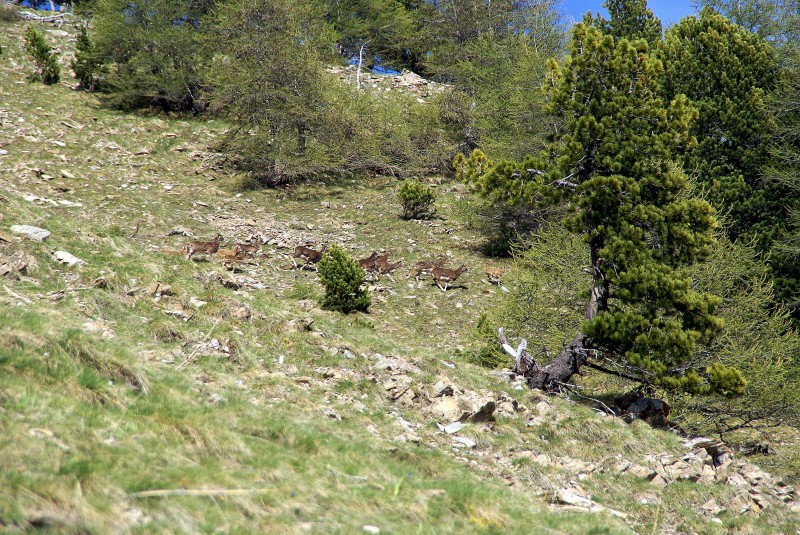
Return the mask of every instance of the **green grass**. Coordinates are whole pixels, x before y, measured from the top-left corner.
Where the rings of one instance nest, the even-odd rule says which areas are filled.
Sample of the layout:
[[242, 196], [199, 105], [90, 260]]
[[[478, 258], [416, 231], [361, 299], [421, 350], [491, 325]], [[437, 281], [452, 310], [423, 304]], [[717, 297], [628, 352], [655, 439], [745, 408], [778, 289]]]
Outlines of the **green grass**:
[[[598, 462], [617, 454], [636, 460], [647, 452], [678, 451], [678, 438], [643, 426], [598, 418], [593, 411], [558, 398], [550, 400], [566, 420], [528, 427], [523, 417], [502, 417], [489, 427], [471, 425], [461, 434], [479, 442], [476, 450], [456, 450], [427, 414], [391, 403], [373, 366], [375, 354], [399, 356], [420, 368], [414, 385], [425, 390], [442, 378], [470, 390], [503, 391], [530, 408], [543, 398], [539, 393], [513, 390], [470, 363], [479, 345], [470, 335], [481, 310], [491, 306], [499, 290], [481, 279], [483, 267], [504, 265], [479, 254], [484, 238], [470, 227], [464, 212], [471, 199], [460, 185], [444, 183], [437, 188], [437, 219], [426, 222], [400, 220], [393, 177], [341, 178], [331, 183], [308, 182], [282, 190], [238, 191], [242, 176], [214, 165], [213, 146], [228, 127], [222, 121], [147, 113], [125, 114], [105, 108], [94, 95], [71, 90], [69, 77], [54, 87], [26, 84], [29, 65], [21, 50], [22, 24], [0, 30], [0, 149], [1, 228], [30, 223], [52, 231], [47, 242], [0, 241], [0, 255], [22, 250], [33, 259], [26, 273], [0, 282], [0, 529], [25, 530], [46, 512], [62, 520], [64, 532], [122, 532], [357, 533], [368, 523], [387, 533], [627, 533], [653, 523], [654, 511], [636, 498], [657, 491], [636, 478], [596, 476], [580, 483], [600, 502], [631, 514], [629, 521], [555, 508], [537, 493], [570, 483], [571, 474], [523, 460], [500, 464], [494, 460], [528, 450]], [[384, 248], [407, 266], [447, 253], [453, 265], [468, 264], [462, 287], [442, 293], [431, 282], [406, 279], [404, 269], [375, 283], [370, 314], [341, 315], [319, 309], [320, 287], [315, 272], [291, 270], [290, 249], [303, 241], [339, 243], [358, 259]], [[189, 238], [169, 234], [179, 225], [201, 239], [222, 232], [227, 246], [250, 236], [278, 237], [286, 246], [266, 245], [257, 263], [244, 264], [237, 277], [249, 277], [259, 289], [224, 287], [213, 274], [233, 277], [215, 258], [189, 261], [176, 252]], [[726, 500], [726, 487], [680, 485], [662, 493], [661, 526], [683, 522], [693, 531], [717, 533], [696, 510], [711, 492]], [[790, 532], [797, 523], [776, 508], [757, 518], [722, 517], [731, 532]], [[254, 490], [245, 495], [130, 497], [134, 492], [173, 489]], [[82, 268], [65, 268], [51, 258], [55, 250], [66, 250], [87, 262]], [[25, 195], [83, 203], [81, 208], [26, 201]], [[172, 294], [154, 298], [145, 291], [154, 281], [172, 287]], [[405, 439], [397, 415], [414, 425], [419, 444]], [[109, 339], [85, 329], [90, 321], [114, 331]], [[288, 321], [313, 319], [308, 331], [291, 332]], [[194, 314], [187, 322], [166, 313], [177, 308]], [[254, 314], [243, 320], [234, 312], [245, 305]], [[325, 409], [333, 409], [342, 419], [329, 418]], [[60, 58], [67, 65], [70, 43]]]

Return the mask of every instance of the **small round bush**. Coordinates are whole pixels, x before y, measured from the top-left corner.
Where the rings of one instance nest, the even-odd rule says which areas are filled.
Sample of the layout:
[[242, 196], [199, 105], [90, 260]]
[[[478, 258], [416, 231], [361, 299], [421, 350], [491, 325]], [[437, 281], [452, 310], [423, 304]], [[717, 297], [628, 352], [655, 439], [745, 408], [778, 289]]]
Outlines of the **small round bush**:
[[398, 198], [403, 209], [403, 219], [427, 219], [432, 217], [435, 212], [435, 205], [436, 195], [433, 188], [416, 180], [407, 180], [402, 183], [398, 189]]
[[342, 248], [334, 244], [318, 263], [318, 270], [321, 282], [325, 289], [325, 295], [322, 300], [321, 305], [323, 309], [348, 313], [352, 311], [366, 311], [370, 304], [370, 297], [366, 290], [362, 288], [365, 275], [364, 271], [353, 258], [348, 255]]

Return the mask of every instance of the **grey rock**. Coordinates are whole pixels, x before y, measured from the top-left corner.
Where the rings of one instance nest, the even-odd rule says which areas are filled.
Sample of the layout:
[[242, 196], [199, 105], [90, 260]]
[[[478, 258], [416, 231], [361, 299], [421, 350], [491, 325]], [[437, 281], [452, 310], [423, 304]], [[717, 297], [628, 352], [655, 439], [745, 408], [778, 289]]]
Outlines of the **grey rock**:
[[457, 443], [461, 444], [469, 448], [474, 448], [477, 444], [474, 440], [464, 437], [454, 437], [453, 440]]
[[12, 233], [22, 236], [33, 241], [42, 242], [46, 240], [52, 233], [48, 230], [33, 226], [27, 225], [14, 225], [10, 227]]
[[386, 357], [381, 359], [371, 367], [377, 371], [381, 370], [392, 371], [402, 371], [414, 373], [420, 373], [420, 369], [417, 367], [399, 358], [393, 357]]
[[437, 424], [440, 430], [444, 431], [448, 434], [453, 434], [459, 431], [465, 426], [461, 421], [456, 421], [446, 425]]
[[70, 253], [65, 251], [56, 251], [53, 256], [59, 262], [65, 264], [69, 266], [80, 266], [85, 265], [85, 261], [81, 260]]

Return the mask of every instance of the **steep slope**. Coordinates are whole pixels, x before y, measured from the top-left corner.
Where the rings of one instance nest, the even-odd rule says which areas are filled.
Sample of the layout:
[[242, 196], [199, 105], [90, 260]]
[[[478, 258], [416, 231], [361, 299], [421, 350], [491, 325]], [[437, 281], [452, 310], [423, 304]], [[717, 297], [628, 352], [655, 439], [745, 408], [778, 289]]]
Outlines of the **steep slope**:
[[[22, 24], [0, 26], [0, 265], [9, 267], [0, 278], [0, 526], [13, 532], [46, 526], [62, 532], [176, 532], [463, 533], [790, 532], [798, 529], [795, 493], [741, 460], [715, 471], [705, 450], [640, 423], [629, 425], [569, 401], [528, 392], [504, 373], [492, 373], [469, 364], [470, 330], [500, 290], [483, 279], [483, 268], [499, 264], [477, 254], [480, 239], [463, 217], [470, 199], [458, 185], [440, 184], [439, 219], [428, 222], [399, 220], [393, 179], [382, 177], [302, 184], [286, 190], [236, 193], [237, 175], [227, 169], [213, 147], [227, 126], [219, 121], [153, 114], [124, 114], [102, 107], [95, 96], [72, 90], [69, 79], [54, 87], [26, 83], [30, 66], [22, 51]], [[406, 263], [402, 271], [369, 284], [374, 301], [368, 314], [339, 315], [318, 309], [320, 290], [313, 270], [293, 270], [290, 255], [296, 245], [320, 246], [335, 241], [359, 258], [382, 248]], [[214, 255], [185, 260], [180, 249], [192, 239], [210, 239], [221, 233], [224, 248], [249, 239], [261, 248], [257, 257], [227, 267]], [[406, 266], [445, 254], [470, 268], [455, 288], [442, 293], [430, 280], [405, 279]], [[48, 37], [62, 44], [62, 63], [68, 60], [74, 29], [48, 27]], [[15, 225], [33, 225], [51, 232], [42, 243], [25, 237]], [[67, 266], [58, 252], [67, 252], [81, 261]]]

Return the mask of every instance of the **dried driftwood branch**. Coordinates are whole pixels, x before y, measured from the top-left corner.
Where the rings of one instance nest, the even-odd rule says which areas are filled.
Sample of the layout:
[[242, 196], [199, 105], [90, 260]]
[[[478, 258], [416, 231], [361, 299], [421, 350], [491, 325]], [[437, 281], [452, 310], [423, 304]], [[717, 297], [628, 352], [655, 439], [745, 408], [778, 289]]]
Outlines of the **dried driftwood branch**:
[[501, 344], [504, 349], [510, 356], [514, 358], [514, 372], [524, 376], [528, 372], [539, 368], [534, 358], [527, 351], [527, 342], [524, 338], [515, 350], [506, 338], [503, 327], [498, 328], [498, 336]]

